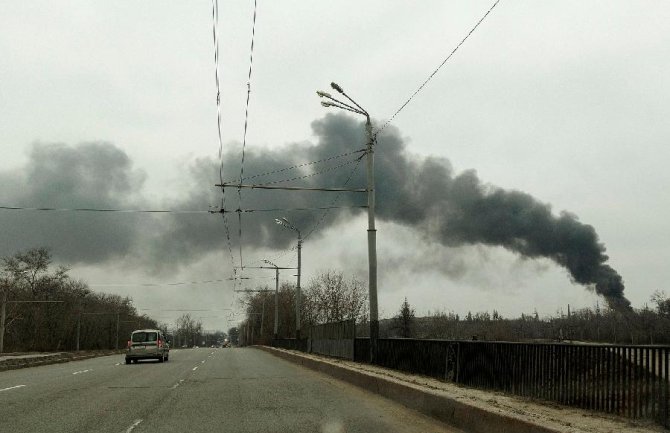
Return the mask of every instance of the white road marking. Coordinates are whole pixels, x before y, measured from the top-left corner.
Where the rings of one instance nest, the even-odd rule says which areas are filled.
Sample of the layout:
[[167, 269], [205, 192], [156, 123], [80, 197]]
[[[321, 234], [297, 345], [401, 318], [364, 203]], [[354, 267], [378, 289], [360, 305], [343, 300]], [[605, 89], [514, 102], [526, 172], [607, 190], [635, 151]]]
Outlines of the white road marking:
[[27, 386], [25, 385], [15, 385], [17, 386], [7, 387], [9, 388], [0, 389], [0, 392], [10, 390], [19, 388]]
[[206, 363], [205, 362], [205, 360], [201, 361], [202, 364]]
[[194, 371], [198, 369], [197, 365], [196, 367], [195, 367], [191, 370]]
[[142, 422], [142, 419], [136, 419], [125, 431], [125, 433], [129, 433]]
[[93, 370], [87, 369], [86, 370], [78, 371], [71, 373], [74, 375], [75, 375], [88, 372]]
[[116, 363], [115, 366], [117, 366], [121, 365], [121, 363]]
[[172, 386], [171, 389], [175, 389], [185, 380], [181, 379], [180, 378], [179, 382]]

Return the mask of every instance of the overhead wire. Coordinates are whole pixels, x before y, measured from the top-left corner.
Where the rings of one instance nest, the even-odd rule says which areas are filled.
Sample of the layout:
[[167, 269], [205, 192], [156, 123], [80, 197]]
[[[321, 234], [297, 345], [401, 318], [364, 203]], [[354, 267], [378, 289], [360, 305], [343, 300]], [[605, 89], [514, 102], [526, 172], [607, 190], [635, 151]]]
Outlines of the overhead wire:
[[[212, 0], [213, 33], [214, 51], [215, 74], [216, 94], [217, 118], [217, 126], [219, 149], [219, 179], [223, 183], [223, 152], [222, 129], [221, 102], [220, 82], [219, 73], [219, 49], [218, 26], [218, 0]], [[226, 216], [222, 212], [222, 218], [224, 225], [224, 230], [226, 237], [228, 250], [231, 262], [231, 268], [234, 276], [236, 272], [234, 264], [234, 257], [232, 249], [232, 243], [230, 235], [230, 230]], [[225, 195], [225, 188], [221, 187], [221, 209], [225, 209], [226, 196]]]
[[92, 212], [115, 213], [142, 213], [165, 214], [206, 214], [212, 212], [208, 210], [180, 210], [158, 209], [125, 209], [103, 208], [66, 208], [44, 207], [32, 207], [10, 206], [0, 206], [0, 210], [40, 211], [61, 212]]
[[[303, 236], [303, 241], [309, 238], [314, 232], [323, 222], [330, 211], [330, 209], [326, 209], [322, 214], [313, 227], [309, 230], [305, 236]], [[352, 179], [362, 160], [362, 158], [359, 158], [356, 165], [351, 170], [348, 177], [344, 183], [343, 188], [347, 186]], [[338, 192], [332, 202], [330, 206], [334, 208], [338, 202], [343, 193], [344, 192]]]
[[[362, 152], [366, 152], [366, 149], [359, 149], [359, 150], [347, 152], [341, 154], [328, 157], [313, 161], [298, 164], [280, 169], [265, 172], [245, 177], [241, 180], [247, 180], [270, 175], [282, 172], [317, 164], [335, 159], [341, 158]], [[225, 183], [230, 183], [233, 181], [229, 181]]]
[[[155, 287], [178, 286], [186, 285], [207, 284], [211, 284], [220, 283], [224, 282], [231, 281], [231, 279], [215, 279], [213, 280], [191, 281], [176, 282], [158, 283], [112, 283], [88, 284], [89, 286], [94, 287]], [[262, 276], [257, 278], [263, 278]], [[269, 279], [274, 277], [268, 277]]]
[[[254, 6], [252, 24], [251, 47], [250, 45], [249, 65], [247, 87], [247, 94], [245, 108], [245, 113], [244, 128], [242, 144], [242, 150], [239, 181], [240, 185], [244, 176], [244, 170], [245, 154], [248, 125], [250, 99], [251, 87], [251, 82], [253, 67], [253, 60], [257, 11], [257, 0], [254, 0]], [[238, 232], [239, 244], [240, 266], [243, 266], [242, 226], [242, 213], [238, 212]], [[241, 186], [238, 189], [238, 208], [242, 208], [242, 199]]]
[[417, 89], [395, 112], [375, 133], [375, 136], [382, 132], [395, 118], [413, 99], [426, 85], [437, 73], [444, 65], [473, 33], [492, 11], [498, 4], [501, 0], [496, 0], [487, 11], [471, 29], [467, 34], [449, 54]]
[[305, 179], [328, 173], [354, 163], [357, 163], [360, 159], [360, 157], [334, 166], [329, 167], [319, 171], [304, 175], [283, 179], [272, 181], [266, 182], [262, 185], [270, 185], [299, 180]]

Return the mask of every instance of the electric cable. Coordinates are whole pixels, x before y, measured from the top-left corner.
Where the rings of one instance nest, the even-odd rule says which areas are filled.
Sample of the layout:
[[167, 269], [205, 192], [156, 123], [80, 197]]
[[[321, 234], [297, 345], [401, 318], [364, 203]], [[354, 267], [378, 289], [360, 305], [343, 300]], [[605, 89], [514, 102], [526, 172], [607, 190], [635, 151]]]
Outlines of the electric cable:
[[[253, 60], [256, 22], [257, 16], [257, 0], [254, 0], [254, 6], [252, 24], [252, 31], [249, 61], [249, 65], [247, 87], [247, 94], [245, 108], [245, 113], [244, 128], [242, 144], [242, 150], [239, 180], [240, 178], [240, 185], [244, 176], [244, 168], [245, 156], [246, 142], [248, 130], [248, 125], [251, 85], [253, 67]], [[238, 215], [238, 231], [239, 245], [240, 267], [243, 267], [243, 255], [242, 232], [242, 214], [241, 211]], [[242, 199], [241, 186], [238, 190], [238, 208], [242, 208]]]
[[455, 53], [461, 46], [479, 26], [486, 18], [495, 7], [496, 7], [500, 0], [496, 0], [493, 4], [461, 41], [457, 45], [450, 53], [417, 89], [396, 111], [375, 133], [375, 137], [387, 127], [394, 119], [412, 100], [426, 85], [437, 73], [442, 67]]
[[165, 214], [201, 214], [212, 213], [208, 210], [186, 210], [152, 209], [125, 209], [103, 208], [66, 208], [44, 207], [31, 207], [9, 206], [0, 206], [0, 210], [38, 211], [63, 212], [93, 212], [116, 213], [142, 213]]
[[[219, 50], [218, 27], [218, 0], [212, 0], [213, 33], [214, 51], [215, 74], [216, 94], [217, 118], [217, 128], [219, 148], [219, 177], [221, 182], [223, 182], [223, 153], [222, 130], [221, 103], [219, 68]], [[224, 230], [226, 237], [233, 275], [235, 274], [234, 257], [232, 250], [232, 242], [230, 236], [230, 230], [225, 213], [221, 215], [224, 225]], [[225, 188], [221, 187], [221, 209], [225, 209], [225, 203], [226, 199], [225, 192]]]
[[[313, 165], [324, 162], [352, 155], [357, 153], [366, 152], [366, 149], [361, 149], [359, 150], [353, 151], [333, 156], [328, 157], [314, 161], [307, 162], [287, 167], [280, 169], [269, 171], [245, 177], [241, 180], [247, 180], [265, 176], [308, 166]], [[228, 181], [224, 183], [231, 183], [234, 181]]]

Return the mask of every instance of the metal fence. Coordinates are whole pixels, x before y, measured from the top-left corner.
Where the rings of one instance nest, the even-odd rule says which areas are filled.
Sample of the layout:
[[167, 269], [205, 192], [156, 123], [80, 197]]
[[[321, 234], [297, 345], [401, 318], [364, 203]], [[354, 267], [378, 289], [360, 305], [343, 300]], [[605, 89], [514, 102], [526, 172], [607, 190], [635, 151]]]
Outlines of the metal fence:
[[348, 321], [335, 322], [313, 326], [306, 330], [307, 338], [298, 340], [294, 338], [280, 339], [273, 340], [272, 345], [276, 347], [324, 355], [334, 357], [352, 360], [354, 359], [355, 327], [355, 320], [346, 320]]
[[[517, 395], [548, 400], [575, 407], [615, 414], [631, 418], [650, 418], [669, 428], [669, 410], [670, 346], [630, 346], [583, 344], [549, 344], [400, 339], [379, 339], [376, 365], [433, 377], [472, 387], [501, 391]], [[369, 350], [369, 339], [356, 339], [354, 360], [367, 363]]]
[[354, 360], [355, 320], [348, 320], [346, 321], [328, 323], [311, 327], [308, 332], [309, 339], [308, 352], [315, 353], [340, 358]]

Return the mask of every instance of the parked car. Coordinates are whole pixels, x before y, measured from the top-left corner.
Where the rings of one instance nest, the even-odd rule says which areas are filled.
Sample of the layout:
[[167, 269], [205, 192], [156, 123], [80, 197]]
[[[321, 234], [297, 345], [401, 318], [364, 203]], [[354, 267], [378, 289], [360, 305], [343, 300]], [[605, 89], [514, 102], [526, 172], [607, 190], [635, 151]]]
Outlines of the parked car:
[[136, 362], [141, 359], [156, 359], [160, 362], [168, 361], [169, 357], [169, 346], [164, 336], [160, 330], [154, 329], [135, 330], [131, 334], [130, 340], [128, 342], [127, 352], [125, 358], [125, 363], [129, 364], [132, 362]]

